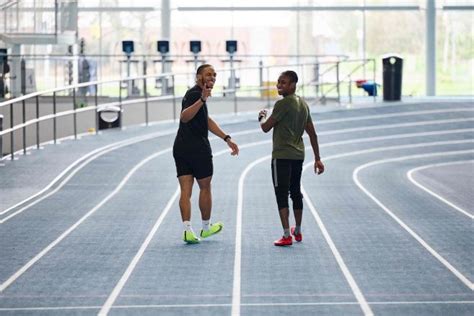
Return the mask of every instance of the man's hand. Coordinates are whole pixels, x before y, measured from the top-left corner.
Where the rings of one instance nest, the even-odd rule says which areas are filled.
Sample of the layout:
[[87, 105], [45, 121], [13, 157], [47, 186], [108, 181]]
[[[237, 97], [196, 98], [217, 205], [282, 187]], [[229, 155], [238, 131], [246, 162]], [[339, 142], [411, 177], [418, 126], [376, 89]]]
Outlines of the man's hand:
[[264, 109], [260, 111], [258, 117], [258, 121], [260, 122], [265, 119], [266, 119], [267, 115], [267, 111], [268, 110]]
[[232, 151], [231, 150], [231, 155], [237, 155], [239, 154], [239, 150], [238, 145], [234, 142], [233, 141], [233, 140], [229, 138], [226, 142], [229, 147], [230, 147]]
[[201, 99], [205, 100], [206, 101], [209, 96], [211, 96], [212, 89], [213, 87], [213, 83], [205, 83], [202, 92]]
[[317, 160], [316, 160], [314, 164], [314, 172], [318, 174], [318, 175], [323, 173], [324, 171], [324, 166], [322, 162], [323, 161]]

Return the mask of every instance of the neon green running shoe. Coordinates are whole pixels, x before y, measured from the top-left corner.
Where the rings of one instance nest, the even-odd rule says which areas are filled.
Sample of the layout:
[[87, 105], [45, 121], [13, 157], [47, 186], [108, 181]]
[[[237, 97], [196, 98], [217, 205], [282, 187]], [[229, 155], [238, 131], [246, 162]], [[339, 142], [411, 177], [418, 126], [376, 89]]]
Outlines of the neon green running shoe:
[[223, 226], [223, 224], [222, 222], [218, 222], [211, 225], [209, 230], [205, 230], [201, 229], [200, 236], [202, 238], [207, 238], [218, 233], [222, 230]]
[[183, 241], [189, 244], [196, 244], [200, 242], [200, 239], [192, 232], [184, 231], [183, 236]]

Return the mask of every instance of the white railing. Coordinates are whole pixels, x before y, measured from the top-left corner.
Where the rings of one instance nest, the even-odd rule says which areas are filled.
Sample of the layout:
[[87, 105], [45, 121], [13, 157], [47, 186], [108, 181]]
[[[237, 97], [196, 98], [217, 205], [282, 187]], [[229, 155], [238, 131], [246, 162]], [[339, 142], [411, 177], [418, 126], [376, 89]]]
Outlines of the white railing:
[[[56, 143], [58, 138], [57, 131], [57, 118], [72, 116], [73, 133], [69, 136], [78, 137], [78, 114], [93, 111], [95, 118], [95, 134], [99, 131], [99, 112], [116, 107], [122, 114], [124, 105], [144, 104], [144, 124], [149, 125], [149, 103], [153, 101], [171, 101], [173, 120], [177, 120], [177, 111], [176, 100], [183, 95], [176, 95], [176, 84], [177, 78], [184, 81], [194, 77], [194, 73], [165, 73], [157, 75], [150, 75], [110, 80], [88, 82], [32, 93], [0, 103], [0, 113], [5, 114], [4, 125], [5, 130], [0, 131], [0, 138], [9, 134], [9, 149], [2, 151], [10, 153], [10, 159], [14, 159], [15, 151], [22, 149], [25, 154], [28, 145], [26, 127], [35, 126], [34, 138], [36, 147], [40, 149], [40, 136], [42, 132], [39, 123], [52, 120], [52, 135], [49, 141]], [[228, 98], [233, 101], [233, 113], [239, 112], [239, 98], [244, 98], [244, 95], [265, 100], [267, 108], [271, 106], [272, 99], [271, 92], [275, 90], [274, 84], [279, 73], [287, 69], [294, 69], [299, 75], [298, 93], [304, 97], [313, 98], [318, 102], [327, 100], [334, 93], [337, 102], [341, 103], [341, 85], [345, 83], [349, 84], [348, 97], [352, 98], [351, 87], [355, 73], [369, 64], [373, 64], [373, 79], [375, 83], [375, 60], [349, 60], [321, 63], [308, 63], [293, 65], [263, 66], [263, 62], [257, 67], [246, 67], [237, 69], [240, 73], [258, 77], [256, 85], [243, 87], [234, 84], [233, 88], [225, 85], [215, 88], [214, 96]], [[99, 103], [98, 86], [111, 85], [115, 85], [119, 91], [119, 97], [112, 101]], [[151, 96], [149, 92], [150, 80], [163, 83], [167, 82], [166, 86], [170, 87], [169, 91], [164, 91], [158, 96]], [[142, 82], [143, 95], [138, 96], [122, 95], [122, 90], [131, 91], [124, 88], [129, 87], [134, 82]], [[95, 87], [93, 96], [93, 104], [81, 107], [79, 101], [89, 97], [77, 93], [82, 89], [91, 87]], [[70, 109], [57, 112], [57, 96], [65, 92], [67, 96], [66, 101], [72, 103]], [[40, 115], [40, 98], [48, 97], [48, 103], [52, 102], [52, 113]], [[35, 118], [27, 119], [26, 110], [26, 103], [33, 101], [35, 108], [34, 113], [29, 114]], [[21, 138], [21, 146], [15, 145], [15, 134], [21, 130]], [[356, 64], [345, 74], [340, 68], [352, 64]], [[235, 69], [216, 69], [218, 74], [235, 71]], [[336, 78], [334, 82], [326, 79], [327, 77]], [[6, 121], [9, 117], [9, 127], [6, 128]], [[21, 110], [21, 118], [16, 117]], [[16, 125], [14, 121], [21, 121]], [[325, 67], [324, 71], [319, 71]]]

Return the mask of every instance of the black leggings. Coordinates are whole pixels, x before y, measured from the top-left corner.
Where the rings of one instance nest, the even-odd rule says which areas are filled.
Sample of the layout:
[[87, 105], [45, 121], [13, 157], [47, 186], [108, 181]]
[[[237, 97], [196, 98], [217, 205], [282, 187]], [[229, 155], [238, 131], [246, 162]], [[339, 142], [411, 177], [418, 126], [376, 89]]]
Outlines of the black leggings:
[[272, 171], [272, 177], [277, 203], [279, 209], [288, 208], [288, 197], [289, 193], [293, 203], [293, 209], [303, 209], [303, 203], [302, 201], [303, 197], [301, 191], [301, 180], [303, 160], [277, 159], [272, 159], [271, 167]]

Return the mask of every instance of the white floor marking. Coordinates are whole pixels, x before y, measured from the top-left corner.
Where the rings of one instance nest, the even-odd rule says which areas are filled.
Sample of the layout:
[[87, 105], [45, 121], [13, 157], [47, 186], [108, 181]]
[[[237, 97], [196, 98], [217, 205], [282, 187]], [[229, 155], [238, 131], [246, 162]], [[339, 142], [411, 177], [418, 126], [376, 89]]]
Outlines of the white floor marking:
[[[63, 239], [73, 230], [83, 222], [87, 217], [91, 215], [91, 211], [95, 211], [97, 209], [105, 203], [105, 202], [97, 206], [87, 214], [78, 222], [77, 222], [57, 239], [36, 256], [22, 268], [10, 278], [6, 281], [0, 286], [0, 293], [7, 287], [12, 283], [43, 256], [57, 244]], [[375, 149], [369, 149], [371, 150], [354, 152], [351, 154], [357, 154], [369, 152], [373, 152], [378, 151]], [[255, 142], [258, 144], [269, 143], [270, 141]], [[407, 148], [407, 146], [413, 146], [411, 145], [406, 145], [402, 146], [393, 146], [396, 147], [403, 147]], [[349, 156], [347, 154], [342, 154], [341, 157]], [[446, 120], [443, 120], [442, 123], [446, 123]], [[224, 153], [229, 151], [227, 150], [221, 152]], [[380, 128], [384, 128], [383, 124]], [[373, 126], [369, 128], [373, 130]], [[119, 191], [115, 192], [111, 193], [114, 194]], [[392, 135], [387, 137], [393, 137]], [[239, 304], [240, 306], [245, 304]], [[170, 149], [164, 150], [169, 151]], [[425, 125], [424, 123], [420, 125]], [[432, 131], [428, 133], [433, 133]], [[251, 147], [250, 146], [245, 147]], [[240, 147], [243, 148], [243, 146]]]
[[[165, 132], [163, 133], [155, 133], [144, 136], [133, 138], [129, 140], [119, 142], [99, 148], [85, 155], [70, 165], [65, 169], [51, 182], [43, 189], [37, 193], [18, 203], [1, 212], [0, 211], [0, 216], [28, 202], [38, 196], [44, 193], [48, 190], [70, 171], [71, 172], [55, 189], [38, 199], [26, 205], [17, 211], [2, 219], [0, 219], [0, 224], [4, 223], [8, 220], [40, 202], [60, 190], [73, 176], [90, 162], [107, 153], [126, 146], [158, 137], [173, 134], [170, 132]], [[77, 168], [73, 169], [77, 164], [81, 164]]]
[[[229, 307], [233, 304], [151, 304], [147, 305], [116, 305], [111, 308], [114, 309], [157, 309], [180, 308], [198, 308], [221, 307]], [[242, 303], [241, 306], [262, 307], [283, 306], [292, 306], [296, 307], [301, 306], [335, 306], [358, 305], [358, 302], [354, 301], [355, 302], [300, 302], [264, 303]], [[369, 305], [451, 305], [474, 304], [474, 301], [369, 301]], [[0, 308], [0, 311], [39, 311], [82, 310], [99, 310], [102, 306], [56, 306], [52, 307], [6, 307]]]
[[253, 167], [262, 162], [271, 158], [271, 156], [265, 156], [249, 164], [244, 170], [239, 178], [238, 189], [237, 209], [236, 210], [237, 216], [235, 246], [235, 251], [233, 277], [232, 309], [231, 314], [232, 316], [236, 316], [240, 315], [241, 297], [241, 260], [242, 226], [243, 200], [243, 196], [244, 184], [245, 178], [248, 173]]
[[[178, 197], [180, 192], [179, 187], [176, 192], [168, 202], [167, 205], [163, 211], [155, 224], [138, 251], [134, 258], [133, 258], [126, 271], [122, 276], [118, 283], [115, 287], [102, 307], [99, 315], [103, 316], [107, 315], [128, 280], [152, 239], [156, 233], [159, 227], [172, 206]], [[218, 152], [214, 154], [214, 157], [229, 153], [229, 148]], [[245, 144], [248, 147], [260, 145], [262, 141], [257, 142]]]
[[[410, 159], [415, 159], [431, 157], [438, 157], [474, 153], [474, 150], [462, 150], [458, 151], [442, 152], [435, 153], [421, 154], [373, 161], [362, 165], [356, 168], [353, 173], [353, 180], [360, 189], [402, 227], [439, 261], [450, 271], [463, 282], [466, 286], [474, 291], [474, 284], [462, 274], [443, 257], [438, 253], [406, 224], [368, 190], [362, 185], [358, 177], [359, 173], [366, 168], [385, 163], [392, 162], [402, 161]], [[473, 143], [472, 139], [464, 142], [467, 143]], [[453, 142], [452, 144], [459, 143], [461, 142]]]
[[155, 234], [174, 203], [179, 195], [180, 191], [179, 185], [174, 194], [168, 202], [166, 206], [161, 213], [159, 217], [135, 256], [134, 257], [119, 281], [102, 307], [98, 315], [107, 315], [110, 309], [128, 280], [136, 266], [140, 260]]
[[[352, 275], [346, 265], [342, 257], [334, 243], [331, 237], [318, 213], [305, 190], [303, 186], [301, 186], [301, 189], [303, 196], [307, 203], [310, 210], [318, 225], [336, 260], [341, 270], [357, 300], [365, 316], [374, 315], [370, 307], [361, 291]], [[309, 166], [313, 164], [306, 164], [305, 169]]]
[[465, 215], [471, 219], [474, 219], [474, 215], [465, 210], [444, 198], [440, 195], [434, 192], [426, 187], [422, 185], [413, 178], [413, 174], [421, 170], [436, 167], [441, 167], [449, 165], [464, 164], [468, 162], [472, 163], [474, 160], [465, 160], [461, 161], [457, 161], [451, 162], [441, 163], [426, 165], [416, 168], [412, 169], [407, 172], [407, 176], [410, 181], [415, 185], [429, 194], [451, 207], [456, 210]]
[[119, 184], [109, 195], [93, 208], [79, 220], [69, 228], [55, 240], [46, 247], [13, 275], [0, 285], [0, 293], [1, 293], [32, 266], [73, 231], [83, 222], [94, 213], [114, 196], [118, 193], [134, 173], [145, 164], [149, 161], [163, 154], [168, 153], [172, 150], [166, 149], [161, 151], [160, 151], [153, 154], [144, 159], [128, 172], [126, 176], [122, 180]]
[[[160, 132], [136, 137], [128, 140], [122, 141], [106, 146], [97, 149], [85, 155], [77, 160], [60, 173], [54, 180], [43, 189], [37, 193], [14, 205], [0, 212], [0, 216], [16, 208], [47, 191], [69, 171], [79, 163], [89, 157], [106, 149], [114, 148], [106, 152], [125, 146], [157, 137], [174, 134], [176, 131], [172, 131]], [[441, 113], [461, 112], [468, 111], [474, 111], [472, 108], [456, 108], [452, 109], [441, 109], [433, 110], [411, 111], [386, 114], [370, 115], [359, 117], [353, 117], [338, 119], [321, 120], [317, 122], [318, 125], [328, 123], [352, 121], [385, 118], [405, 116], [419, 115]], [[23, 207], [12, 216], [0, 220], [0, 224], [1, 224], [39, 202], [59, 190], [67, 181], [64, 181], [57, 189], [41, 199]], [[237, 132], [232, 135], [236, 136], [260, 132], [260, 129], [252, 129], [250, 130]], [[352, 129], [352, 131], [361, 131], [365, 130], [364, 127], [360, 129]], [[78, 170], [73, 172], [74, 174], [85, 166], [83, 163]], [[95, 159], [102, 155], [97, 155], [94, 159], [89, 160], [86, 164]], [[392, 125], [392, 127], [399, 127], [399, 124]], [[446, 122], [443, 119], [441, 124]], [[427, 122], [437, 122], [436, 120]], [[67, 180], [68, 180], [73, 176], [71, 175]], [[372, 129], [374, 127], [368, 127]]]

